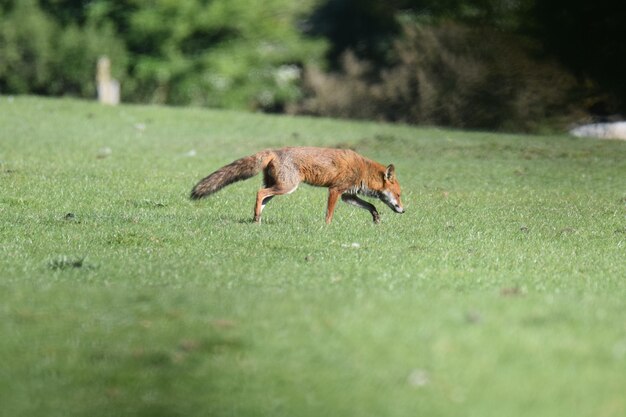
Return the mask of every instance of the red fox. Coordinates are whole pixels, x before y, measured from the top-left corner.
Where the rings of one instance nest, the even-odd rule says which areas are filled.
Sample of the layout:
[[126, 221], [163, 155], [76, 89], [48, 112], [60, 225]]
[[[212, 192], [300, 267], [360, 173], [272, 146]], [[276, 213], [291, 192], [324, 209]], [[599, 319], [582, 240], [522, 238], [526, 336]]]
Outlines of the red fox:
[[335, 207], [339, 196], [346, 203], [368, 210], [372, 216], [374, 223], [380, 223], [380, 216], [375, 206], [359, 198], [357, 194], [378, 198], [397, 213], [405, 213], [400, 199], [401, 193], [400, 185], [396, 177], [394, 165], [385, 166], [362, 156], [352, 150], [308, 147], [288, 147], [284, 148], [264, 150], [252, 155], [237, 160], [219, 169], [203, 179], [193, 188], [190, 198], [198, 199], [214, 193], [232, 183], [250, 178], [262, 171], [264, 186], [257, 193], [253, 222], [261, 222], [261, 214], [265, 206], [274, 196], [293, 193], [301, 182], [316, 186], [327, 187], [329, 191], [326, 215], [326, 223], [331, 224]]

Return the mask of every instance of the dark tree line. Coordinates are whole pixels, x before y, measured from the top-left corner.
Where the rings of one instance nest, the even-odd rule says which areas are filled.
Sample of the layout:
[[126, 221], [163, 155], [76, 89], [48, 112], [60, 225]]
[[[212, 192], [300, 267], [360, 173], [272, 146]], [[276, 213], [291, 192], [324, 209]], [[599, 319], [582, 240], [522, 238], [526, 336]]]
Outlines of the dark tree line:
[[590, 77], [615, 95], [623, 112], [626, 101], [626, 14], [620, 0], [476, 0], [472, 1], [462, 0], [328, 0], [315, 10], [310, 19], [312, 25], [308, 32], [326, 37], [331, 40], [328, 58], [336, 68], [341, 54], [350, 49], [360, 58], [370, 60], [383, 65], [389, 62], [389, 46], [401, 31], [401, 20], [409, 16], [421, 24], [436, 24], [445, 21], [454, 21], [473, 27], [488, 27], [504, 32], [525, 36], [539, 43], [543, 54], [556, 58], [580, 77]]
[[30, 93], [90, 97], [94, 96], [94, 65], [102, 53], [112, 57], [114, 76], [122, 81], [123, 100], [128, 101], [299, 112], [483, 128], [531, 130], [547, 120], [571, 120], [587, 112], [599, 115], [626, 113], [626, 17], [618, 0], [321, 0], [267, 0], [188, 0], [177, 2], [162, 0], [0, 0], [0, 94]]
[[537, 0], [532, 8], [527, 30], [530, 34], [543, 43], [546, 53], [556, 56], [580, 77], [589, 77], [599, 83], [614, 101], [614, 105], [596, 109], [599, 112], [616, 111], [626, 112], [626, 14], [622, 3], [618, 0], [561, 0], [541, 1]]

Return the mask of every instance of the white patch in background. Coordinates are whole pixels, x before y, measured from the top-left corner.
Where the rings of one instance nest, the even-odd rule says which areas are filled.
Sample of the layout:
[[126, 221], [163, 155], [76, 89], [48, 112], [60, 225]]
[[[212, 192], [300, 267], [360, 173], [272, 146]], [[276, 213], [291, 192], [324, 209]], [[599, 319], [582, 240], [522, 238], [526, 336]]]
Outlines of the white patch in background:
[[574, 136], [579, 137], [591, 137], [603, 139], [615, 139], [626, 140], [626, 122], [616, 122], [612, 123], [596, 123], [579, 126], [570, 130], [569, 133]]

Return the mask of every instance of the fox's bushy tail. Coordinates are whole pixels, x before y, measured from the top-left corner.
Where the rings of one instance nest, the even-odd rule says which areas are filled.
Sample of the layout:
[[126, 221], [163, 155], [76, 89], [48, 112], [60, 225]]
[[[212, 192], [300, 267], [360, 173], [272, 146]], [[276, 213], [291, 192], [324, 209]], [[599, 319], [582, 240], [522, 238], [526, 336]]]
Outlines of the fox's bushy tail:
[[256, 154], [236, 160], [212, 173], [200, 181], [193, 189], [190, 196], [191, 199], [199, 199], [212, 194], [232, 183], [248, 179], [258, 174], [267, 164], [269, 154], [266, 152], [261, 152]]

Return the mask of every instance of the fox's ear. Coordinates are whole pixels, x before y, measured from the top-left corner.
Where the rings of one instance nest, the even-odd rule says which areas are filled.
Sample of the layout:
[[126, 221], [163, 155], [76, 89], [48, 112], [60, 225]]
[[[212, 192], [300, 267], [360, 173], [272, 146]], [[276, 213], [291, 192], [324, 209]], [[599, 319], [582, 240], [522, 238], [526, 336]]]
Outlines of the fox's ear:
[[389, 181], [393, 181], [395, 178], [395, 168], [393, 164], [388, 165], [385, 172], [385, 180]]

